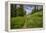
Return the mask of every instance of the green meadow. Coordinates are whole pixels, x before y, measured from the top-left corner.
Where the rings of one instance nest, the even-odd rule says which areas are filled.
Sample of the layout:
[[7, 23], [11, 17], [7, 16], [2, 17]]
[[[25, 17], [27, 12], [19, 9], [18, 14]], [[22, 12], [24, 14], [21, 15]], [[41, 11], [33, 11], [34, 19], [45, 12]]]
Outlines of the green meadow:
[[[31, 28], [42, 28], [43, 26], [43, 10], [41, 9], [37, 11], [34, 10], [32, 10], [36, 12], [31, 12], [33, 13], [27, 15], [23, 14], [25, 15], [22, 14], [21, 16], [19, 15], [18, 17], [18, 15], [12, 16], [11, 17], [11, 24], [10, 22], [11, 29], [18, 29]], [[20, 11], [20, 15], [21, 13], [20, 10], [21, 9], [21, 12], [22, 10], [20, 7], [20, 9], [17, 9], [18, 10], [19, 10], [18, 14]]]

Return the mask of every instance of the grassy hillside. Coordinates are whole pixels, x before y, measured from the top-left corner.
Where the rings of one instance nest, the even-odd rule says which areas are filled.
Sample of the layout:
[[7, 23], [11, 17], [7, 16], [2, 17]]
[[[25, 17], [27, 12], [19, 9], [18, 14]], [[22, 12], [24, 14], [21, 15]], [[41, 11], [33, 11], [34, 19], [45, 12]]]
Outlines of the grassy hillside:
[[43, 18], [42, 15], [43, 17], [42, 12], [42, 11], [38, 12], [37, 12], [33, 14], [28, 16], [27, 19], [28, 20], [27, 27], [36, 28], [42, 27], [43, 25], [42, 26], [43, 22], [42, 24], [43, 19], [42, 21]]
[[37, 12], [31, 15], [24, 16], [22, 17], [23, 16], [13, 17], [11, 19], [11, 29], [23, 28], [37, 28], [42, 27], [43, 21], [42, 23], [43, 19], [42, 21], [43, 17], [42, 19], [43, 14], [42, 16], [42, 11], [38, 12]]

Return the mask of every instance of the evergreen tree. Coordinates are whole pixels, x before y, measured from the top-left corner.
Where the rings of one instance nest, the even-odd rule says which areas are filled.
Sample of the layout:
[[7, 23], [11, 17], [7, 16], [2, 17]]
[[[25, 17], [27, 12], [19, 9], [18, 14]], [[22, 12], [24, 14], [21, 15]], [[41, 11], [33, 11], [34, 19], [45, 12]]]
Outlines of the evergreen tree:
[[24, 16], [26, 14], [23, 8], [23, 5], [20, 5], [20, 7], [16, 9], [17, 16]]
[[16, 15], [16, 5], [15, 4], [11, 4], [11, 17], [15, 17]]

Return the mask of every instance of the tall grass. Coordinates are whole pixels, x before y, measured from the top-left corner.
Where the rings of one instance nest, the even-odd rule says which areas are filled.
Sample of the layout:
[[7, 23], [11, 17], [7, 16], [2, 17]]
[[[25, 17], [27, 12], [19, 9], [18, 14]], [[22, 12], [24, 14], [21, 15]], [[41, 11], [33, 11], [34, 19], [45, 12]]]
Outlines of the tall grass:
[[24, 17], [17, 16], [19, 17], [12, 17], [11, 20], [11, 28], [14, 28], [12, 29], [16, 28], [17, 29], [18, 28], [22, 28], [24, 24]]
[[[25, 28], [23, 27], [28, 28], [39, 28], [43, 27], [43, 15], [42, 11], [38, 12], [37, 12], [31, 15], [24, 16], [12, 17], [11, 18], [11, 29], [14, 29]], [[26, 24], [25, 25], [25, 23], [26, 23]]]

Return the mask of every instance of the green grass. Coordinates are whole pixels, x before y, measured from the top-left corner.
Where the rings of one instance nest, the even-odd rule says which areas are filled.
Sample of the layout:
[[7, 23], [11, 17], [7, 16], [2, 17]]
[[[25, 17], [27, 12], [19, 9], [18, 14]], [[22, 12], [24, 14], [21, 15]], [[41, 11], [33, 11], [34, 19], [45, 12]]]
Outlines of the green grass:
[[42, 12], [37, 12], [35, 13], [31, 15], [30, 14], [28, 18], [27, 16], [28, 24], [27, 22], [27, 27], [34, 28], [44, 27], [43, 26], [43, 17]]
[[24, 17], [18, 17], [20, 16], [16, 17], [12, 17], [11, 20], [11, 28], [22, 28], [24, 24]]
[[[15, 29], [24, 28], [24, 27], [27, 28], [39, 28], [43, 27], [43, 16], [42, 11], [38, 12], [37, 12], [31, 15], [24, 16], [22, 17], [23, 16], [13, 17], [11, 19], [11, 29]], [[25, 25], [25, 23], [26, 23], [26, 24]], [[27, 27], [25, 27], [25, 26], [26, 26]]]

